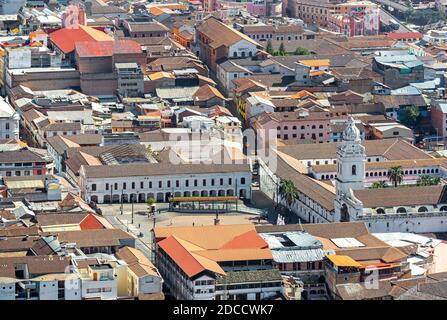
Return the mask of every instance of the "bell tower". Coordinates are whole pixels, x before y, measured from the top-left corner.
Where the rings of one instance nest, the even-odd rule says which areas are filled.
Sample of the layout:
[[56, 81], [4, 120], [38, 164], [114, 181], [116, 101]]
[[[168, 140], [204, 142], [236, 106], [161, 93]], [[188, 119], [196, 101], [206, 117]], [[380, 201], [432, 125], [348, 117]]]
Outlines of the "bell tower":
[[364, 189], [365, 165], [366, 159], [365, 148], [361, 143], [360, 132], [356, 126], [353, 117], [348, 117], [347, 125], [342, 136], [342, 140], [337, 147], [337, 175], [335, 183], [336, 187], [335, 212], [335, 221], [349, 221], [349, 211], [346, 205], [346, 201], [351, 195], [351, 190]]

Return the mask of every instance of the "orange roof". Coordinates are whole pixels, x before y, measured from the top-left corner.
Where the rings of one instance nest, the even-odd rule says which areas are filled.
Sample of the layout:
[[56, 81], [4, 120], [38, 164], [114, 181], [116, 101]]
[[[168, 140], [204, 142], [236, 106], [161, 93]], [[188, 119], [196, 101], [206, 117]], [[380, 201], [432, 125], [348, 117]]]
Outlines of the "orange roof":
[[158, 7], [153, 7], [149, 8], [149, 11], [152, 15], [157, 16], [161, 15], [165, 13], [165, 10], [162, 9]]
[[345, 255], [327, 255], [327, 258], [335, 265], [339, 267], [359, 267], [363, 266], [361, 264], [350, 257]]
[[386, 34], [388, 37], [394, 40], [405, 39], [418, 39], [422, 38], [422, 34], [418, 32], [394, 32]]
[[237, 225], [220, 225], [215, 226], [213, 225], [203, 226], [171, 227], [156, 227], [154, 230], [155, 237], [158, 239], [166, 238], [172, 235], [175, 235], [180, 238], [195, 244], [205, 249], [218, 249], [223, 247], [223, 246], [234, 238], [242, 234], [255, 229], [254, 225], [250, 224], [241, 224]]
[[267, 243], [262, 239], [264, 238], [259, 237], [256, 231], [257, 230], [252, 230], [235, 237], [230, 241], [225, 244], [222, 248], [223, 249], [231, 249], [248, 248], [246, 247], [255, 248], [264, 248], [268, 247]]
[[272, 259], [272, 254], [270, 250], [266, 249], [247, 248], [245, 249], [239, 249], [217, 250], [212, 250], [200, 251], [194, 252], [197, 254], [217, 262], [230, 261], [240, 261], [253, 260]]
[[313, 71], [309, 73], [311, 77], [312, 76], [316, 76], [321, 75], [325, 73], [324, 71]]
[[109, 57], [115, 54], [141, 53], [142, 51], [141, 46], [136, 42], [132, 40], [117, 40], [113, 41], [103, 41], [99, 42], [95, 41], [80, 41], [75, 43], [75, 47], [77, 54], [81, 57]]
[[329, 66], [330, 64], [330, 60], [328, 59], [320, 59], [316, 60], [298, 60], [298, 62], [302, 64], [310, 67], [323, 66]]
[[173, 74], [168, 72], [160, 71], [161, 72], [156, 72], [149, 75], [148, 76], [150, 80], [157, 80], [162, 78], [166, 78], [173, 79], [175, 78]]
[[33, 41], [30, 45], [32, 47], [42, 47], [43, 45], [43, 44], [37, 41]]
[[192, 253], [174, 236], [171, 236], [159, 242], [158, 244], [183, 271], [190, 277], [192, 277], [206, 270], [221, 274], [225, 274], [221, 267], [215, 262], [211, 260], [196, 254]]
[[306, 90], [302, 90], [300, 91], [295, 94], [289, 97], [292, 99], [300, 99], [304, 97], [309, 96], [315, 97], [314, 95]]
[[113, 40], [110, 36], [103, 32], [88, 26], [79, 25], [79, 28], [63, 28], [53, 32], [50, 35], [50, 40], [61, 50], [65, 53], [69, 53], [74, 51], [76, 42], [87, 41], [99, 41], [111, 41]]
[[256, 232], [254, 225], [248, 224], [244, 225], [226, 225], [190, 227], [158, 227], [154, 229], [154, 233], [159, 245], [189, 277], [196, 275], [201, 272], [208, 270], [215, 273], [226, 274], [217, 262], [230, 261], [259, 260], [264, 259], [272, 259], [272, 254], [267, 244]]

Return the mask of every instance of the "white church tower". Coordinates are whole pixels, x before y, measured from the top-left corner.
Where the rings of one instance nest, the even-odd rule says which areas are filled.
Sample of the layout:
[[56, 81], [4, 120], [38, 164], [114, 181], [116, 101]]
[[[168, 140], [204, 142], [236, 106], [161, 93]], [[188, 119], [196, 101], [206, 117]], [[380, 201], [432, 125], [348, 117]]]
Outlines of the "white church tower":
[[335, 183], [336, 187], [335, 212], [334, 222], [345, 221], [350, 221], [353, 215], [348, 212], [348, 208], [345, 203], [350, 201], [351, 195], [351, 190], [362, 189], [364, 188], [365, 167], [366, 158], [365, 149], [361, 143], [360, 132], [356, 126], [353, 118], [349, 117], [347, 124], [342, 136], [342, 140], [337, 147], [337, 175]]

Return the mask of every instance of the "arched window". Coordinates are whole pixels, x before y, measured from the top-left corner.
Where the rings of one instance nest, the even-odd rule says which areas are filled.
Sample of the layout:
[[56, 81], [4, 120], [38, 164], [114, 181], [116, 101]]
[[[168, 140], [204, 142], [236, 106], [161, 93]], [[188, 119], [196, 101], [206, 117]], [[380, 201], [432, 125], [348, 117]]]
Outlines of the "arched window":
[[278, 125], [277, 130], [278, 131], [282, 130], [281, 129]]
[[292, 129], [294, 130], [297, 130], [297, 127], [295, 126], [294, 125]]
[[405, 208], [401, 207], [400, 206], [397, 210], [397, 213], [406, 213], [407, 212]]
[[380, 208], [376, 209], [377, 214], [385, 214], [385, 212], [383, 208]]
[[368, 177], [369, 175], [368, 171], [367, 173], [366, 171], [365, 176]]
[[352, 165], [352, 175], [356, 175], [357, 171], [356, 170], [356, 165]]
[[425, 207], [420, 207], [418, 210], [418, 212], [428, 212], [428, 209]]
[[313, 124], [311, 128], [313, 129], [316, 129], [316, 126], [314, 125]]
[[288, 130], [288, 126], [284, 126], [283, 130], [284, 128], [284, 130]]

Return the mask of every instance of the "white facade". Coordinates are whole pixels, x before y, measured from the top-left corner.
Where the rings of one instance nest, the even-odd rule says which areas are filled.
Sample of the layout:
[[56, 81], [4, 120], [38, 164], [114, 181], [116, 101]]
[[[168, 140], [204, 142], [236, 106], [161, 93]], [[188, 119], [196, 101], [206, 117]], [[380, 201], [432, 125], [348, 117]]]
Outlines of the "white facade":
[[230, 46], [228, 52], [228, 58], [248, 57], [255, 56], [257, 51], [257, 48], [255, 44], [246, 40], [241, 40], [236, 43]]
[[167, 176], [159, 175], [150, 176], [114, 177], [93, 178], [87, 179], [82, 166], [80, 173], [80, 186], [84, 199], [88, 201], [94, 201], [97, 203], [109, 203], [111, 198], [113, 202], [119, 202], [122, 196], [126, 203], [132, 198], [136, 199], [140, 202], [145, 202], [148, 198], [153, 198], [158, 202], [167, 202], [170, 196], [230, 196], [237, 195], [246, 199], [251, 199], [251, 172], [230, 172], [222, 173], [218, 170], [214, 173], [178, 174], [174, 173]]
[[15, 300], [15, 292], [16, 280], [11, 278], [5, 278], [1, 280], [0, 281], [0, 300]]
[[275, 111], [275, 107], [272, 102], [266, 99], [256, 96], [252, 96], [248, 98], [247, 97], [246, 106], [246, 118], [249, 119], [257, 115], [265, 112], [266, 113], [272, 113]]
[[19, 125], [20, 117], [18, 113], [14, 109], [4, 98], [0, 97], [0, 139], [19, 139]]
[[[325, 223], [334, 221], [334, 212], [323, 206], [309, 197], [298, 188], [299, 198], [288, 208], [293, 212], [301, 219], [310, 223]], [[273, 173], [262, 160], [259, 160], [260, 190], [271, 199], [287, 207], [287, 203], [278, 195], [280, 182], [280, 178]]]

